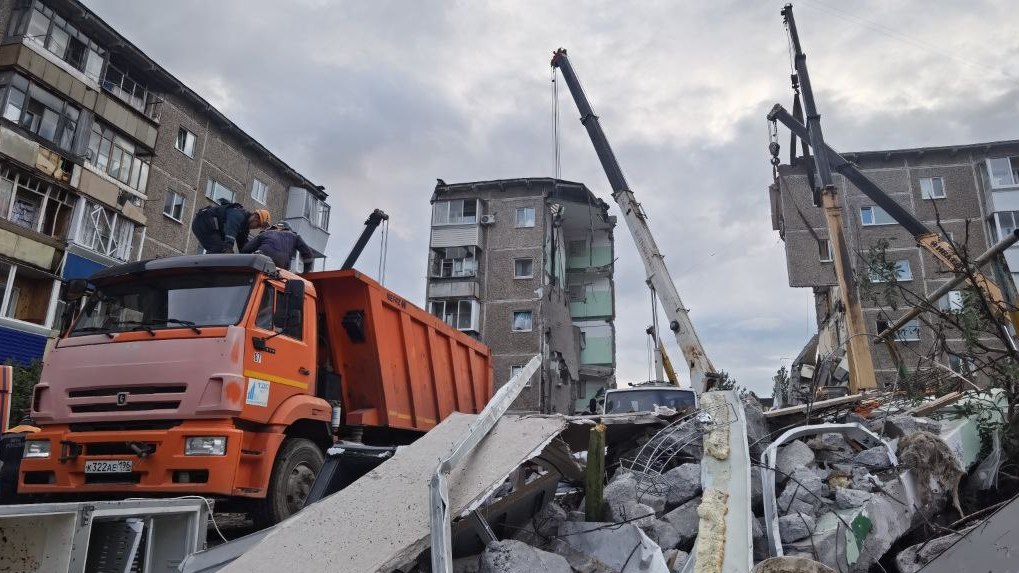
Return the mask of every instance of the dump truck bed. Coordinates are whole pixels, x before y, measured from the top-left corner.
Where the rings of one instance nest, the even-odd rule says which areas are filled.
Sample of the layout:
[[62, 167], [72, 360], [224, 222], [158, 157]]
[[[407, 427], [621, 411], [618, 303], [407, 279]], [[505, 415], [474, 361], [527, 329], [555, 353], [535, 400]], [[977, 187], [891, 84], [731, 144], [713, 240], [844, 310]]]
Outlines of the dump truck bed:
[[479, 413], [490, 398], [493, 391], [491, 353], [487, 346], [443, 322], [355, 270], [309, 273], [303, 276], [315, 285], [328, 341], [327, 348], [320, 348], [320, 358], [327, 358], [340, 375], [345, 425], [360, 426], [382, 426], [408, 430], [428, 431], [452, 412]]

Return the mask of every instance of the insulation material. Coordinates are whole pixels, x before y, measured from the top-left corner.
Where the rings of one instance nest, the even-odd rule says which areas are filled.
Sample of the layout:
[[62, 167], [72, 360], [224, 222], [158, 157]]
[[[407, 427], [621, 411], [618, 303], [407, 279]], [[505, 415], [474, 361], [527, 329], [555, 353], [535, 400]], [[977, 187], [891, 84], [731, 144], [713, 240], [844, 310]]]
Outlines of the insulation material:
[[709, 489], [704, 492], [701, 503], [698, 507], [697, 512], [700, 519], [695, 553], [696, 559], [693, 573], [722, 573], [725, 554], [726, 532], [726, 515], [728, 511], [728, 494], [718, 489]]

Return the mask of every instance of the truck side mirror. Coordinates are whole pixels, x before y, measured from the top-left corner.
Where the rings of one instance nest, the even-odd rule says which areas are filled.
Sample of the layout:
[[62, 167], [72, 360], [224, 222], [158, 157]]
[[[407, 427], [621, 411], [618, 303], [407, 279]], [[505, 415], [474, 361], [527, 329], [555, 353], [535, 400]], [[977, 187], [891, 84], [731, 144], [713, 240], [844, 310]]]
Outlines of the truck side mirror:
[[76, 302], [81, 300], [89, 291], [87, 279], [72, 279], [67, 282], [62, 297], [64, 302]]
[[289, 327], [296, 312], [299, 312], [303, 307], [305, 288], [304, 280], [288, 280], [277, 302], [273, 318], [273, 325], [278, 328], [285, 329]]

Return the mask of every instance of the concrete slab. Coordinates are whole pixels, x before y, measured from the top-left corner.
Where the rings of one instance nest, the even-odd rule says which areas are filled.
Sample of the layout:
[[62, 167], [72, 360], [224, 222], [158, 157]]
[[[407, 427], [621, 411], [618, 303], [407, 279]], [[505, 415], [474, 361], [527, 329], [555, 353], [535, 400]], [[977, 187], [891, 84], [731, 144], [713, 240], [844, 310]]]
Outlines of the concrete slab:
[[[395, 456], [347, 488], [318, 502], [278, 525], [272, 533], [223, 570], [229, 572], [260, 572], [317, 573], [324, 570], [347, 571], [391, 571], [415, 559], [429, 544], [429, 482], [439, 461], [447, 456], [461, 439], [476, 415], [453, 414], [413, 444], [401, 449]], [[476, 450], [450, 473], [449, 482], [451, 515], [457, 516], [474, 507], [498, 487], [512, 470], [537, 454], [567, 426], [565, 417], [514, 416], [503, 416]]]

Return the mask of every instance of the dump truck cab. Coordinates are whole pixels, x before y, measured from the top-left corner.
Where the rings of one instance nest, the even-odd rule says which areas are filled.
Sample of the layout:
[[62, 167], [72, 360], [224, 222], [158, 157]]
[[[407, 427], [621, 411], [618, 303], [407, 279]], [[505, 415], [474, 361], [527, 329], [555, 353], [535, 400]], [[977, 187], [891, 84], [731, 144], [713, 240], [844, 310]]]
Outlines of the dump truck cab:
[[677, 411], [696, 408], [698, 403], [696, 391], [688, 388], [680, 388], [670, 383], [658, 382], [651, 382], [624, 388], [609, 389], [605, 392], [600, 404], [600, 412], [604, 414], [619, 413], [648, 412], [654, 411], [658, 407], [667, 407]]
[[76, 319], [52, 349], [32, 398], [32, 416], [44, 429], [26, 446], [19, 493], [175, 492], [264, 498], [269, 491], [274, 460], [285, 440], [297, 441], [299, 451], [284, 494], [296, 499], [307, 493], [322, 461], [321, 450], [329, 445], [330, 404], [316, 395], [316, 290], [310, 282], [277, 267], [263, 255], [208, 255], [151, 260], [111, 268], [96, 273]]

